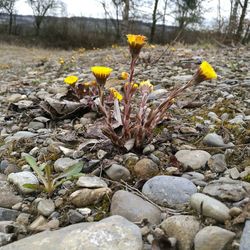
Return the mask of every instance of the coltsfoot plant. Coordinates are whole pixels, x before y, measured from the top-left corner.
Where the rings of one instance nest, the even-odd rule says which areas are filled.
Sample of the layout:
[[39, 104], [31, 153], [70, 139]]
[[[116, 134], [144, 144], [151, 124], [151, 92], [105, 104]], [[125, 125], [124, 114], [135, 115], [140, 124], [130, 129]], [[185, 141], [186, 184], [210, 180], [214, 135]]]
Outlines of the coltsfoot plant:
[[36, 162], [35, 158], [28, 154], [24, 154], [24, 157], [27, 162], [33, 170], [34, 172], [37, 176], [41, 184], [26, 184], [22, 185], [26, 188], [29, 188], [38, 191], [46, 192], [50, 197], [56, 189], [58, 187], [64, 182], [68, 179], [69, 179], [75, 176], [75, 177], [81, 172], [83, 165], [84, 164], [80, 162], [74, 165], [64, 172], [60, 174], [53, 174], [52, 169], [52, 167], [48, 165], [42, 165], [38, 166]]
[[[134, 82], [134, 70], [141, 50], [146, 43], [146, 37], [142, 35], [138, 35], [128, 34], [127, 39], [131, 56], [130, 71], [128, 75], [127, 74], [128, 79], [124, 84], [123, 89], [123, 93], [118, 92], [118, 90], [114, 88], [109, 89], [109, 95], [105, 94], [105, 84], [112, 71], [110, 67], [96, 66], [92, 67], [91, 70], [96, 79], [96, 87], [98, 91], [99, 99], [98, 105], [105, 118], [105, 124], [102, 131], [116, 146], [124, 148], [128, 150], [135, 148], [139, 149], [152, 140], [153, 136], [153, 129], [164, 120], [167, 111], [171, 106], [176, 98], [186, 89], [203, 81], [217, 78], [217, 75], [211, 65], [207, 62], [203, 61], [191, 79], [187, 83], [172, 90], [169, 93], [160, 105], [156, 107], [149, 107], [148, 100], [149, 95], [153, 89], [153, 86], [149, 80], [143, 81], [138, 84]], [[110, 94], [114, 103], [111, 107], [107, 104], [110, 100]], [[123, 74], [125, 80], [126, 74]]]

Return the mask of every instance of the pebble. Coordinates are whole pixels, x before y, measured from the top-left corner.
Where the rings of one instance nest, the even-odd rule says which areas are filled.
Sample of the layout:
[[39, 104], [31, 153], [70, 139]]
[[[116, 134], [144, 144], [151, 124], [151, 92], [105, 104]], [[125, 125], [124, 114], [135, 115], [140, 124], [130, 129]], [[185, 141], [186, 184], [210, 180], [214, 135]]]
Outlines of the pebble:
[[221, 202], [215, 199], [204, 194], [198, 193], [191, 195], [191, 197], [190, 204], [192, 208], [196, 210], [199, 214], [212, 218], [220, 222], [226, 222], [224, 221], [230, 219], [229, 210], [229, 208]]
[[42, 215], [47, 217], [51, 215], [55, 210], [55, 206], [54, 202], [50, 199], [43, 199], [41, 200], [40, 200], [37, 206], [38, 213]]
[[54, 168], [56, 172], [63, 172], [70, 168], [71, 167], [79, 162], [79, 160], [75, 160], [67, 157], [63, 158], [60, 158], [56, 160], [54, 164]]
[[238, 207], [232, 207], [231, 209], [230, 207], [229, 213], [231, 217], [235, 217], [241, 214], [242, 213], [242, 209]]
[[127, 191], [119, 190], [113, 195], [111, 203], [111, 207], [110, 211], [112, 215], [119, 215], [124, 217], [130, 221], [133, 222], [139, 222], [143, 220], [143, 219], [147, 219], [150, 223], [155, 224], [159, 224], [161, 220], [161, 211], [156, 207], [150, 203], [144, 200], [140, 197], [134, 194]]
[[245, 223], [245, 224], [242, 235], [241, 234], [240, 245], [240, 249], [238, 250], [249, 250], [250, 248], [250, 236], [249, 238], [250, 232], [250, 220], [246, 220]]
[[232, 124], [240, 125], [245, 123], [244, 120], [244, 116], [243, 115], [239, 115], [234, 118], [228, 121], [231, 125]]
[[3, 247], [1, 250], [11, 250], [16, 249], [21, 250], [34, 249], [38, 250], [73, 249], [81, 249], [96, 250], [100, 249], [105, 250], [126, 250], [130, 249], [137, 250], [142, 250], [143, 243], [141, 233], [139, 227], [120, 216], [112, 216], [98, 222], [90, 223], [86, 222], [73, 225], [52, 232], [46, 231], [15, 242]]
[[36, 176], [32, 173], [27, 171], [22, 171], [24, 172], [12, 173], [8, 175], [8, 180], [11, 184], [12, 183], [17, 186], [21, 193], [28, 194], [34, 192], [34, 190], [32, 189], [23, 187], [24, 184], [35, 184], [35, 185], [39, 184], [39, 182]]
[[110, 179], [116, 181], [124, 180], [125, 181], [129, 180], [131, 178], [130, 171], [128, 169], [121, 165], [117, 164], [112, 164], [109, 168], [105, 170], [105, 172]]
[[195, 236], [199, 230], [200, 228], [200, 224], [198, 220], [197, 220], [195, 216], [183, 215], [175, 215], [177, 216], [172, 216], [163, 221], [160, 226], [164, 231], [168, 237], [173, 237], [177, 239], [178, 249], [181, 250], [189, 250], [193, 248], [193, 243]]
[[146, 146], [143, 150], [143, 154], [146, 154], [144, 155], [152, 153], [155, 149], [155, 146], [152, 144], [150, 144]]
[[194, 243], [195, 245], [195, 250], [215, 250], [230, 249], [230, 246], [235, 236], [235, 233], [217, 226], [207, 226], [200, 230], [195, 237]]
[[106, 182], [100, 178], [95, 176], [81, 176], [78, 180], [76, 184], [78, 187], [93, 188], [104, 188], [108, 187]]
[[212, 172], [217, 173], [222, 173], [227, 169], [227, 165], [225, 159], [225, 155], [223, 154], [216, 154], [212, 156], [208, 161], [208, 166]]
[[9, 243], [13, 240], [14, 236], [14, 234], [8, 234], [0, 232], [0, 247], [5, 245]]
[[186, 179], [182, 177], [166, 176], [157, 176], [148, 180], [144, 185], [142, 191], [147, 197], [159, 205], [166, 206], [180, 206], [185, 204], [189, 202], [191, 195], [197, 192], [197, 188], [191, 181]]
[[234, 180], [227, 178], [219, 178], [221, 179], [210, 182], [203, 190], [203, 194], [204, 193], [217, 198], [224, 201], [235, 201], [233, 202], [239, 201], [250, 195], [250, 183]]
[[101, 201], [101, 200], [105, 195], [109, 195], [111, 192], [112, 191], [108, 188], [104, 188], [92, 189], [85, 188], [85, 189], [78, 190], [72, 193], [69, 198], [73, 205], [74, 205], [77, 207], [83, 207], [96, 204]]
[[230, 177], [235, 180], [240, 178], [240, 173], [236, 167], [232, 167], [234, 168], [229, 169]]
[[42, 123], [37, 121], [33, 121], [29, 123], [28, 128], [30, 129], [39, 130], [37, 129], [42, 129], [46, 126]]
[[150, 159], [145, 158], [140, 160], [135, 164], [134, 168], [134, 172], [137, 178], [140, 179], [145, 179], [150, 178], [158, 174], [159, 173], [159, 169], [156, 163]]
[[37, 134], [27, 131], [18, 131], [18, 132], [11, 136], [9, 136], [4, 139], [5, 143], [7, 143], [15, 141], [22, 139], [25, 139], [35, 137]]
[[179, 162], [181, 162], [185, 168], [191, 167], [194, 171], [195, 170], [199, 169], [205, 166], [205, 165], [210, 158], [211, 156], [208, 152], [201, 150], [179, 150], [175, 155], [175, 156]]
[[67, 215], [70, 223], [73, 224], [81, 222], [84, 220], [84, 216], [82, 214], [75, 210], [71, 209], [67, 212]]
[[18, 213], [18, 211], [5, 208], [1, 208], [0, 206], [0, 221], [15, 221], [15, 220], [20, 213], [19, 211]]
[[215, 133], [210, 133], [206, 135], [203, 140], [203, 143], [208, 146], [215, 147], [222, 147], [226, 146], [224, 142], [222, 137], [219, 135]]
[[100, 160], [104, 158], [107, 154], [107, 152], [103, 150], [99, 149], [101, 150], [98, 150], [97, 154], [97, 158]]
[[7, 185], [7, 183], [3, 185], [0, 185], [0, 207], [9, 208], [13, 208], [11, 207], [17, 203], [21, 202], [23, 200], [21, 196], [14, 194], [16, 193], [12, 190], [11, 186]]
[[13, 221], [0, 221], [0, 232], [3, 233], [8, 233], [6, 234], [10, 233], [13, 233], [15, 228], [14, 223]]

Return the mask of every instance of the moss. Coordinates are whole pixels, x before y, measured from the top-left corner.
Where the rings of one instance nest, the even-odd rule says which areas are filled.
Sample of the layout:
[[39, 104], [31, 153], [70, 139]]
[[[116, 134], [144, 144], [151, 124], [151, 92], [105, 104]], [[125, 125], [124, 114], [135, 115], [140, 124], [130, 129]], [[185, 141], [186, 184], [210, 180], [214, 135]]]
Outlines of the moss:
[[250, 174], [249, 174], [245, 177], [244, 178], [243, 180], [250, 183]]

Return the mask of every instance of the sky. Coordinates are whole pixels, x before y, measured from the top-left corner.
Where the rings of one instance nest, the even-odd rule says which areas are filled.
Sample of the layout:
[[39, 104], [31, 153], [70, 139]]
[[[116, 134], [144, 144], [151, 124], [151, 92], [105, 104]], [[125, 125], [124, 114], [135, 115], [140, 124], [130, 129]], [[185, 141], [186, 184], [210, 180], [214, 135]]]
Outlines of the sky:
[[[104, 16], [104, 11], [100, 3], [100, 0], [63, 0], [67, 8], [67, 15], [68, 17], [75, 16], [81, 16], [92, 17], [103, 18]], [[207, 10], [205, 15], [206, 21], [207, 23], [212, 21], [216, 18], [217, 14], [217, 6], [218, 0], [204, 0], [204, 5]], [[32, 15], [32, 11], [30, 7], [26, 2], [26, 0], [18, 0], [17, 3], [16, 7], [18, 15], [19, 14], [28, 15]], [[222, 16], [227, 17], [228, 18], [230, 5], [229, 6], [230, 0], [221, 0], [221, 10]], [[152, 10], [148, 9], [145, 10], [149, 12], [150, 15]], [[170, 17], [169, 20], [170, 24], [172, 24], [173, 20], [172, 21]]]

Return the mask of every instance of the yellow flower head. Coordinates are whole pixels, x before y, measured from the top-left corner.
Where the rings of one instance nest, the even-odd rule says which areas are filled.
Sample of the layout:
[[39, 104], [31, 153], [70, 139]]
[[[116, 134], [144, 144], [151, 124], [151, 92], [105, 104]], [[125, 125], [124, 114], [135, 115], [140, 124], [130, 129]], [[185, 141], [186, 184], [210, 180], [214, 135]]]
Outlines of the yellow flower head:
[[151, 81], [148, 80], [140, 82], [139, 88], [140, 87], [142, 89], [147, 89], [151, 92], [153, 89], [153, 85], [149, 82]]
[[119, 101], [120, 101], [124, 98], [123, 97], [115, 88], [109, 88], [110, 93], [114, 96], [113, 97]]
[[112, 71], [112, 69], [108, 67], [96, 66], [92, 67], [91, 66], [91, 70], [92, 72], [96, 78], [98, 84], [103, 85], [105, 84], [107, 79], [110, 75]]
[[127, 82], [126, 84], [125, 82], [125, 86], [128, 86], [129, 84], [132, 85], [132, 89], [135, 90], [140, 86], [136, 83], [131, 83]]
[[127, 80], [129, 76], [130, 75], [126, 72], [122, 72], [120, 78], [123, 80]]
[[199, 68], [195, 76], [196, 83], [197, 81], [198, 83], [206, 80], [216, 79], [217, 77], [217, 75], [213, 68], [207, 61], [203, 61], [199, 67]]
[[87, 87], [91, 87], [96, 86], [96, 81], [91, 81], [83, 83], [84, 86]]
[[69, 85], [73, 85], [78, 81], [78, 77], [76, 76], [69, 76], [65, 78], [64, 81], [65, 83]]
[[127, 40], [129, 45], [131, 54], [133, 58], [139, 55], [141, 49], [146, 43], [147, 38], [146, 37], [142, 35], [138, 35], [128, 34], [127, 36]]
[[62, 66], [65, 62], [63, 58], [60, 58], [59, 61], [59, 62]]

